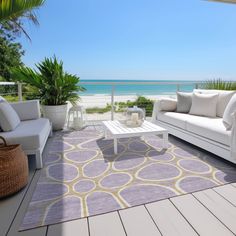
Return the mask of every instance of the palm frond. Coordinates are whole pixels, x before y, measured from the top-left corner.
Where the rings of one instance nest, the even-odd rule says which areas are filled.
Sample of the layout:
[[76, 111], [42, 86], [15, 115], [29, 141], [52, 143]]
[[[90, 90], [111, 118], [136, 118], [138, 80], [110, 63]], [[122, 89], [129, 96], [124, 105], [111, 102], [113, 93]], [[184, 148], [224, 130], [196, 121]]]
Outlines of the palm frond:
[[24, 16], [27, 12], [31, 12], [44, 4], [45, 0], [1, 0], [0, 3], [0, 22], [5, 20], [9, 20], [16, 19], [16, 18]]
[[69, 101], [73, 103], [79, 99], [79, 92], [84, 91], [83, 87], [79, 86], [79, 77], [75, 75], [70, 74], [64, 71], [63, 65], [63, 61], [58, 61], [55, 56], [52, 58], [46, 58], [40, 63], [36, 65], [37, 71], [31, 69], [26, 67], [15, 68], [12, 72], [12, 76], [15, 80], [23, 82], [35, 88], [41, 100], [44, 105], [62, 105]]

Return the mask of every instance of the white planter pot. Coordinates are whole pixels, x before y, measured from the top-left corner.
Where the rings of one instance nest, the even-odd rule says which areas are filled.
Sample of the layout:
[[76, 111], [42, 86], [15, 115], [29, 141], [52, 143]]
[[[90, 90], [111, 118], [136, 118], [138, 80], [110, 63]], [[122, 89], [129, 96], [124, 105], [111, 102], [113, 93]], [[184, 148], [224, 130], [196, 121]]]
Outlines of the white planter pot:
[[50, 106], [42, 105], [42, 112], [44, 117], [49, 119], [52, 123], [52, 126], [53, 130], [59, 130], [63, 129], [64, 126], [66, 121], [67, 111], [67, 103], [66, 105]]

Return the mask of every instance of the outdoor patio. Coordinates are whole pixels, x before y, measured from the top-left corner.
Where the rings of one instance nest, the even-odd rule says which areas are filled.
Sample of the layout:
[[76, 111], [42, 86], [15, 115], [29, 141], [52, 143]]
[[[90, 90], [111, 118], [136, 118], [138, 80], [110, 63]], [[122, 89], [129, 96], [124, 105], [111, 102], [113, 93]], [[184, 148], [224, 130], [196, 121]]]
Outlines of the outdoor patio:
[[[0, 236], [215, 236], [236, 236], [236, 86], [234, 62], [235, 58], [235, 32], [234, 28], [236, 0], [185, 1], [181, 3], [164, 1], [106, 1], [73, 1], [69, 4], [56, 4], [52, 1], [40, 0], [0, 0], [0, 177]], [[40, 27], [38, 32], [32, 30], [29, 22]], [[38, 10], [42, 13], [39, 19]]]
[[[213, 187], [202, 187], [207, 189], [177, 196], [169, 197], [163, 197], [163, 200], [142, 204], [128, 208], [120, 209], [103, 214], [95, 214], [95, 216], [91, 216], [55, 224], [47, 225], [27, 230], [19, 231], [22, 226], [22, 221], [27, 211], [27, 209], [42, 174], [44, 170], [35, 170], [35, 162], [34, 158], [29, 158], [30, 169], [29, 184], [21, 191], [15, 195], [0, 202], [0, 214], [1, 220], [0, 235], [33, 235], [37, 236], [56, 235], [70, 236], [77, 235], [136, 235], [182, 235], [221, 235], [235, 235], [236, 229], [234, 220], [236, 216], [236, 184], [232, 183]], [[235, 178], [231, 171], [227, 172], [228, 168], [235, 168], [234, 165], [220, 159], [215, 156], [216, 160], [215, 167], [224, 166], [223, 171], [226, 175], [225, 180], [231, 181]], [[54, 145], [53, 141], [58, 135], [58, 131], [53, 137], [49, 138], [43, 155], [45, 164], [47, 154]], [[170, 143], [177, 145], [180, 143], [187, 146], [190, 145], [171, 136]], [[194, 147], [194, 150], [207, 155], [212, 155], [198, 148]], [[96, 126], [92, 125], [88, 128], [93, 130]], [[74, 139], [73, 144], [77, 143], [78, 139]], [[68, 133], [66, 138], [71, 138]], [[75, 135], [80, 135], [78, 131]], [[36, 216], [32, 214], [32, 219]], [[91, 147], [95, 144], [90, 143]], [[95, 147], [89, 150], [94, 150]], [[194, 146], [191, 145], [190, 149]]]

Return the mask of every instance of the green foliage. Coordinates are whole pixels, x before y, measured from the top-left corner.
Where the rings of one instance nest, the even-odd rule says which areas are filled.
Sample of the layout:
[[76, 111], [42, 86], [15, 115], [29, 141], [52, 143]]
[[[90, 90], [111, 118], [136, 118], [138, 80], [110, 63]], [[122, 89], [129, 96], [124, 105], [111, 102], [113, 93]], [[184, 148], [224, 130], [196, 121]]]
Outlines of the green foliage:
[[40, 63], [36, 64], [38, 71], [32, 69], [28, 67], [24, 67], [16, 68], [12, 70], [13, 77], [18, 81], [25, 83], [35, 90], [37, 95], [41, 100], [42, 104], [47, 105], [61, 105], [66, 104], [67, 101], [74, 102], [79, 98], [78, 91], [84, 91], [84, 89], [78, 85], [79, 81], [79, 77], [75, 75], [70, 74], [64, 71], [63, 66], [63, 61], [58, 62], [57, 57], [52, 58], [45, 58], [45, 60]]
[[86, 111], [86, 113], [90, 114], [95, 113], [103, 114], [104, 113], [111, 111], [111, 105], [107, 104], [106, 107], [102, 108], [98, 107], [87, 108]]
[[131, 101], [123, 102], [116, 103], [117, 107], [118, 107], [118, 111], [123, 112], [121, 111], [125, 111], [126, 108], [129, 107], [137, 106], [141, 108], [144, 108], [146, 112], [146, 116], [150, 116], [152, 115], [153, 107], [154, 102], [151, 100], [145, 97], [141, 96], [139, 96], [135, 101]]
[[[14, 34], [16, 31], [8, 25], [8, 26], [4, 25], [0, 25], [0, 81], [12, 81], [11, 74], [11, 69], [15, 67], [17, 67], [23, 65], [22, 60], [21, 62], [21, 57], [24, 53], [24, 51], [23, 51], [20, 43], [16, 43]], [[17, 92], [17, 86], [0, 86], [0, 94], [16, 94]]]
[[[8, 95], [6, 96], [2, 96], [9, 102], [18, 102], [19, 100], [18, 96]], [[23, 100], [25, 100], [24, 97]]]
[[[128, 107], [139, 106], [137, 107], [144, 108], [146, 112], [146, 116], [151, 116], [152, 114], [153, 106], [154, 102], [153, 101], [142, 96], [140, 96], [134, 101], [129, 101], [129, 100], [126, 102], [115, 102], [115, 112], [125, 112]], [[87, 108], [86, 111], [86, 112], [90, 114], [93, 113], [105, 113], [111, 111], [111, 105], [107, 103], [106, 107], [102, 108], [98, 107]]]
[[44, 4], [45, 0], [0, 0], [0, 24], [10, 25], [10, 26], [15, 28], [18, 32], [22, 32], [30, 39], [29, 35], [27, 33], [24, 29], [22, 25], [23, 25], [23, 20], [24, 18], [28, 20], [29, 21], [33, 22], [33, 24], [38, 25], [38, 22], [37, 17], [34, 11], [35, 10], [40, 7]]
[[202, 86], [202, 88], [206, 89], [210, 89], [225, 90], [236, 90], [236, 81], [224, 81], [221, 79], [213, 79], [215, 80], [210, 80], [205, 82]]
[[7, 81], [11, 81], [12, 80], [11, 75], [11, 69], [15, 67], [17, 67], [23, 65], [23, 64], [21, 60], [21, 56], [25, 54], [20, 43], [16, 43], [15, 41], [15, 37], [11, 35], [11, 31], [15, 31], [12, 28], [6, 27], [3, 25], [1, 26], [0, 27], [0, 76], [1, 80]]

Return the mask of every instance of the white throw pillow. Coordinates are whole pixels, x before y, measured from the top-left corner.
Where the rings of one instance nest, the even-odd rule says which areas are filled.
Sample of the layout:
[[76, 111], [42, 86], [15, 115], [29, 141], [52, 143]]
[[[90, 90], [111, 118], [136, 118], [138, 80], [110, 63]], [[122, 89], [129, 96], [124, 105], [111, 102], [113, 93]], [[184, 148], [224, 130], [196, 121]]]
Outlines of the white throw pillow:
[[234, 91], [223, 90], [219, 90], [201, 89], [194, 89], [194, 92], [198, 93], [207, 94], [219, 94], [218, 99], [217, 106], [217, 110], [216, 112], [218, 117], [223, 117], [224, 112], [229, 102], [232, 97], [236, 92]]
[[5, 132], [11, 131], [15, 129], [20, 123], [20, 121], [19, 117], [15, 111], [11, 106], [9, 103], [5, 102], [1, 102], [0, 105], [0, 123], [1, 129]]
[[236, 113], [236, 93], [231, 99], [228, 104], [225, 110], [223, 117], [223, 123], [228, 131], [229, 130], [232, 128], [233, 123], [233, 119], [232, 115], [235, 111]]
[[216, 110], [218, 98], [218, 94], [203, 94], [193, 93], [192, 100], [192, 105], [189, 113], [193, 115], [205, 116], [208, 117], [216, 117]]
[[159, 106], [158, 105], [159, 111], [175, 111], [177, 107], [177, 101], [176, 99], [166, 98], [161, 98], [158, 100]]

